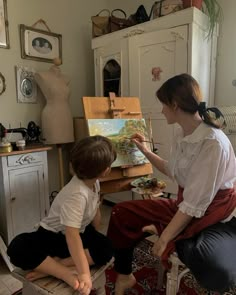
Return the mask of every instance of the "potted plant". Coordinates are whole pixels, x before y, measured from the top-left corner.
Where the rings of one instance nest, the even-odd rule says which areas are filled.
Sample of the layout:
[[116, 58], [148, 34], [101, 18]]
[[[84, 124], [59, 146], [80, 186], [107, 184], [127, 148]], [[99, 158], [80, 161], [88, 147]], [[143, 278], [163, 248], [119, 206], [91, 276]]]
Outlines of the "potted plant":
[[183, 2], [183, 8], [187, 8], [193, 6], [199, 9], [203, 10], [204, 13], [208, 15], [209, 19], [209, 28], [208, 37], [211, 37], [213, 34], [216, 23], [220, 22], [222, 17], [222, 9], [220, 5], [217, 0], [182, 0]]

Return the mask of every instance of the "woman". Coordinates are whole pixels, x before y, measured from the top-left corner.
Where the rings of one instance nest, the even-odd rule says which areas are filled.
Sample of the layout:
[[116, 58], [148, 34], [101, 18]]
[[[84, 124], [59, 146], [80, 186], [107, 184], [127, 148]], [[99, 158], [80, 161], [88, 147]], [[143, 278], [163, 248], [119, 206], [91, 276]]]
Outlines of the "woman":
[[179, 187], [177, 200], [168, 199], [154, 200], [139, 200], [120, 203], [113, 208], [108, 231], [108, 236], [112, 241], [116, 252], [115, 259], [115, 268], [118, 273], [115, 291], [115, 295], [123, 295], [126, 288], [132, 287], [136, 282], [135, 278], [132, 273], [132, 256], [134, 247], [144, 236], [146, 231], [153, 231], [159, 234], [159, 239], [154, 243], [153, 254], [162, 258], [163, 262], [167, 265], [167, 260], [170, 253], [176, 250], [180, 258], [191, 270], [201, 285], [209, 289], [223, 291], [236, 282], [236, 259], [234, 253], [236, 245], [236, 195], [233, 188], [236, 177], [236, 164], [234, 152], [231, 144], [227, 137], [220, 128], [224, 125], [223, 117], [219, 110], [215, 108], [206, 109], [198, 83], [189, 74], [181, 74], [166, 81], [157, 92], [157, 96], [163, 107], [162, 112], [166, 118], [168, 124], [177, 123], [180, 127], [176, 132], [169, 161], [165, 161], [146, 147], [142, 136], [138, 134], [133, 135], [132, 140], [142, 152], [157, 169], [177, 181]]

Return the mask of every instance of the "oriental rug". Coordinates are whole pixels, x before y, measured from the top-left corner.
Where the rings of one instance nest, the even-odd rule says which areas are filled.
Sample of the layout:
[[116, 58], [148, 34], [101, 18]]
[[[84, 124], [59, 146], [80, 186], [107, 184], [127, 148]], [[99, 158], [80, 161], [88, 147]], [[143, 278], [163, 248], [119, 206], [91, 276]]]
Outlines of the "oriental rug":
[[[158, 272], [160, 269], [160, 263], [159, 259], [152, 256], [151, 251], [153, 243], [148, 240], [143, 240], [136, 248], [134, 254], [133, 271], [137, 281], [136, 285], [132, 289], [128, 289], [124, 295], [165, 295], [166, 293], [165, 286], [160, 289], [157, 288], [158, 276]], [[190, 272], [183, 277], [181, 281], [179, 290], [177, 294], [180, 295], [219, 295], [218, 293], [214, 292], [210, 292], [200, 287]], [[116, 274], [113, 268], [106, 269], [106, 277], [107, 281], [106, 286], [106, 294], [110, 295], [114, 294], [114, 283], [116, 279]], [[236, 295], [236, 287], [235, 289], [220, 295], [235, 295]]]

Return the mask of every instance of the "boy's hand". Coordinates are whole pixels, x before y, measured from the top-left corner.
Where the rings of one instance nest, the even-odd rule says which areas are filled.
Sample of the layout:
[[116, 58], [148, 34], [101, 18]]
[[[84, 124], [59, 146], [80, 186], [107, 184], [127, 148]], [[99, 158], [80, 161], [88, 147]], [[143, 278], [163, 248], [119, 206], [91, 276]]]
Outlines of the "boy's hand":
[[92, 287], [92, 283], [90, 274], [78, 274], [79, 286], [78, 291], [79, 291], [81, 295], [89, 295], [91, 291]]

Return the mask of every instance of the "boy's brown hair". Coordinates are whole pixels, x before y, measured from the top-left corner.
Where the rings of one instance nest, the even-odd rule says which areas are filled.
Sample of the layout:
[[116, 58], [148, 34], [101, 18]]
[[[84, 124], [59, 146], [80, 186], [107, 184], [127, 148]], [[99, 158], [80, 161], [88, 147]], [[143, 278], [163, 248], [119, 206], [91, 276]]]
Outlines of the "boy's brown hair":
[[73, 170], [77, 177], [81, 179], [90, 179], [98, 177], [101, 173], [111, 166], [111, 164], [115, 161], [116, 157], [116, 152], [112, 143], [109, 139], [103, 136], [98, 135], [94, 136], [90, 136], [86, 137], [79, 141], [75, 143], [71, 151], [71, 155], [70, 159]]

